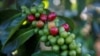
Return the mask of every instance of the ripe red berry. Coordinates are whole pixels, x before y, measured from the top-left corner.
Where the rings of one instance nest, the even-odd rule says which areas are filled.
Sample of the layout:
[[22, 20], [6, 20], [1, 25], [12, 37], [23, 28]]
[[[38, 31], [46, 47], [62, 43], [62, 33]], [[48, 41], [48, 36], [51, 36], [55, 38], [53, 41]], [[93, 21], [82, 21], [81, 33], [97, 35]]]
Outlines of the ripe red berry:
[[56, 13], [55, 12], [51, 12], [48, 16], [48, 20], [51, 21], [53, 21], [56, 17]]
[[43, 27], [44, 23], [44, 22], [40, 20], [40, 22], [39, 20], [36, 24], [38, 28], [39, 28]]
[[35, 20], [35, 16], [31, 14], [27, 16], [28, 21], [31, 22]]
[[58, 28], [56, 27], [52, 27], [50, 30], [50, 34], [53, 35], [57, 35], [58, 33]]
[[69, 31], [69, 26], [70, 25], [66, 24], [61, 25], [64, 27], [65, 31]]
[[40, 17], [40, 21], [41, 19], [44, 23], [47, 19], [47, 15], [45, 14], [41, 14]]

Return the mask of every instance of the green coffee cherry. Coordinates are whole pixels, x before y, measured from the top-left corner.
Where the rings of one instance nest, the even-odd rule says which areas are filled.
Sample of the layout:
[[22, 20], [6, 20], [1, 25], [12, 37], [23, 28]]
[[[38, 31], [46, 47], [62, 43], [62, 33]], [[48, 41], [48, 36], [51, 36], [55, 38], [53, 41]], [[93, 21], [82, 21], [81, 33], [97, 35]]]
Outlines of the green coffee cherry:
[[40, 15], [40, 13], [35, 13], [35, 17], [39, 17]]
[[36, 7], [31, 7], [31, 10], [30, 8], [31, 13], [35, 14], [37, 11]]
[[60, 32], [60, 36], [64, 38], [67, 38], [68, 36], [67, 32], [65, 31], [61, 33]]
[[69, 46], [69, 47], [71, 50], [75, 50], [77, 47], [77, 46], [74, 40], [73, 41]]
[[76, 51], [75, 50], [71, 50], [70, 52], [69, 50], [69, 55], [72, 56], [76, 56]]
[[27, 7], [25, 10], [25, 13], [29, 15], [30, 14], [32, 13], [30, 11]]
[[61, 28], [60, 26], [59, 31], [60, 34], [66, 30], [62, 27]]
[[59, 48], [60, 49], [58, 45], [53, 45], [52, 48], [53, 51], [59, 52]]
[[55, 44], [57, 39], [54, 37], [49, 40], [52, 45], [54, 45]]
[[36, 21], [33, 21], [32, 24], [33, 27], [36, 27]]
[[42, 13], [44, 9], [41, 7], [39, 7], [38, 10], [39, 13]]
[[67, 45], [62, 45], [61, 48], [61, 50], [67, 50], [68, 46], [67, 48]]
[[39, 30], [39, 35], [41, 36], [45, 35], [43, 33], [43, 30]]
[[61, 54], [61, 56], [67, 56], [68, 55], [68, 51], [62, 51]]
[[81, 54], [82, 49], [81, 48], [77, 48], [76, 51], [78, 54]]
[[43, 32], [45, 35], [49, 35], [49, 31], [46, 27], [45, 29], [44, 27]]
[[75, 39], [75, 34], [71, 33], [73, 34], [70, 34], [70, 37], [74, 39]]
[[49, 41], [51, 38], [55, 38], [51, 35], [49, 35], [48, 38]]
[[22, 7], [21, 5], [21, 9], [24, 14], [27, 7], [23, 5]]
[[43, 42], [47, 41], [47, 36], [43, 36], [39, 39]]
[[36, 29], [35, 27], [34, 32], [37, 33], [39, 29], [37, 27]]
[[57, 43], [59, 45], [63, 45], [64, 43], [64, 38], [58, 38]]
[[70, 44], [73, 40], [73, 38], [69, 37], [68, 37], [66, 39], [65, 38], [66, 44]]

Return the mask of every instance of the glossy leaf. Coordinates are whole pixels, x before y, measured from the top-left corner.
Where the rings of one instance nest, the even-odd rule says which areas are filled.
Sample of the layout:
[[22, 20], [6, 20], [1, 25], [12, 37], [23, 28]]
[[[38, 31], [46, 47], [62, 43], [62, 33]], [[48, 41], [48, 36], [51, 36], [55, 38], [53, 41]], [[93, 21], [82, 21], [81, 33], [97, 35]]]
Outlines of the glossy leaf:
[[[27, 41], [34, 33], [34, 29], [31, 29], [26, 31], [25, 29], [25, 32], [19, 35], [18, 36], [17, 38], [12, 41], [10, 41], [7, 45], [3, 46], [2, 51], [4, 53], [10, 53], [19, 47]], [[19, 30], [19, 32], [20, 32], [20, 31]]]
[[25, 19], [25, 15], [23, 16], [20, 14], [22, 13], [18, 14], [13, 17], [12, 18], [11, 20], [7, 20], [7, 21], [2, 23], [0, 26], [0, 40], [3, 46], [4, 45], [7, 43], [7, 42], [16, 31], [18, 30], [22, 23]]
[[51, 51], [40, 51], [38, 52], [31, 55], [33, 56], [59, 56], [58, 53]]

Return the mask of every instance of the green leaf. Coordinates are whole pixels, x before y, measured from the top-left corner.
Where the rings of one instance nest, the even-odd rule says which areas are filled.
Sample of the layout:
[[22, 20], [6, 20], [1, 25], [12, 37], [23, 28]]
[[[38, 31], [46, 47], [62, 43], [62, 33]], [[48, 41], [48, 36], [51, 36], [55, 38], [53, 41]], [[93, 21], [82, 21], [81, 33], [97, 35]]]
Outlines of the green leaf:
[[11, 18], [13, 19], [9, 20], [8, 20], [0, 25], [0, 40], [3, 46], [4, 45], [7, 43], [7, 42], [17, 30], [18, 30], [22, 23], [25, 19], [26, 16], [25, 15], [23, 16], [22, 17], [21, 13], [18, 14]]
[[9, 20], [10, 18], [11, 17], [19, 13], [19, 11], [18, 10], [10, 9], [4, 9], [6, 10], [1, 10], [0, 13], [0, 24], [4, 22], [5, 21]]
[[41, 51], [37, 52], [31, 55], [34, 56], [59, 56], [58, 53], [51, 51]]
[[63, 16], [57, 16], [61, 19], [59, 20], [62, 20], [69, 24], [69, 25], [71, 29], [72, 32], [75, 28], [75, 24], [74, 22], [71, 18], [67, 18]]
[[[4, 53], [10, 53], [19, 47], [27, 41], [34, 33], [34, 29], [28, 29], [30, 30], [25, 30], [24, 33], [23, 33], [19, 35], [18, 36], [18, 37], [14, 39], [14, 40], [9, 42], [9, 43], [6, 44], [8, 45], [3, 46], [2, 51]], [[19, 30], [19, 32], [20, 32], [20, 31]], [[15, 35], [15, 37], [16, 37], [16, 36]]]

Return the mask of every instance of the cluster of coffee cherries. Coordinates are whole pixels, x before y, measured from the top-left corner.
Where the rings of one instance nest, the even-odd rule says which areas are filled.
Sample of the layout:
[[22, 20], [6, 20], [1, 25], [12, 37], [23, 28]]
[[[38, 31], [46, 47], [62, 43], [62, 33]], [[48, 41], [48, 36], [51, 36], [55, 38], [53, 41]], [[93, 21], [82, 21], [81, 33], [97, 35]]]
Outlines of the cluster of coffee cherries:
[[60, 56], [80, 56], [81, 54], [81, 43], [77, 43], [75, 40], [75, 34], [68, 32], [68, 28], [67, 27], [67, 31], [65, 30], [67, 26], [68, 27], [68, 24], [64, 24], [64, 25], [58, 28], [54, 27], [49, 30], [50, 34], [48, 35], [42, 35], [40, 40], [45, 43], [46, 46], [48, 46], [52, 47], [52, 51], [59, 52], [60, 54]]
[[54, 51], [59, 52], [60, 56], [82, 56], [80, 55], [81, 53], [81, 45], [80, 43], [76, 43], [75, 38], [75, 34], [74, 34], [70, 32], [69, 33], [70, 28], [69, 24], [65, 23], [60, 26], [57, 25], [59, 25], [59, 21], [60, 21], [57, 16], [55, 12], [51, 12], [47, 13], [46, 12], [44, 8], [43, 4], [41, 4], [37, 6], [34, 6], [29, 9], [27, 7], [23, 6], [22, 9], [23, 9], [22, 12], [25, 12], [27, 15], [27, 21], [32, 23], [32, 25], [34, 28], [35, 32], [39, 34], [40, 38], [40, 41], [45, 43], [45, 47], [46, 46], [52, 47], [52, 51]]

